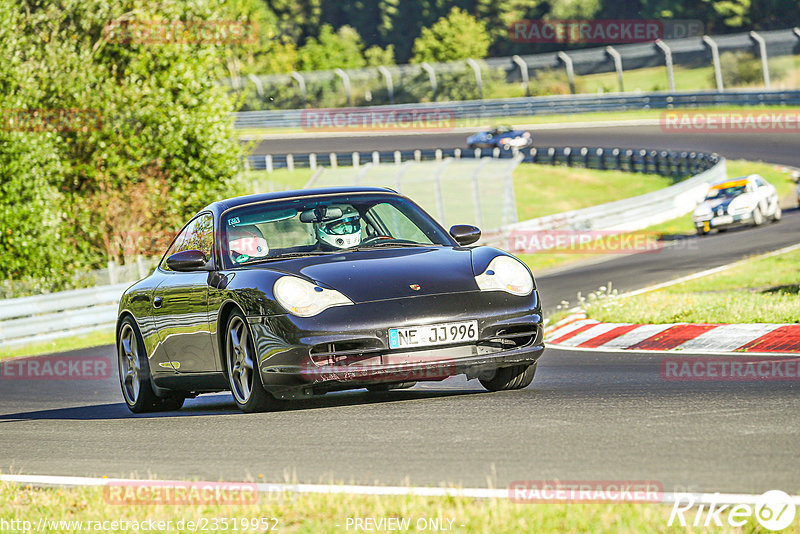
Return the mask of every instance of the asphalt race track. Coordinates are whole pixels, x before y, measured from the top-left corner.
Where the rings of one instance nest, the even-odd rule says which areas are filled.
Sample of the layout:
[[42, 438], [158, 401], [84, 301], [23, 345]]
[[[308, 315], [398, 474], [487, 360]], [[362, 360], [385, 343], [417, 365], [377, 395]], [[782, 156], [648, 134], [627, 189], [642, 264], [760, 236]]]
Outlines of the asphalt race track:
[[[619, 125], [603, 127], [589, 127], [566, 125], [562, 128], [533, 131], [534, 146], [587, 146], [659, 149], [716, 152], [730, 158], [739, 158], [800, 167], [799, 136], [795, 133], [753, 133], [665, 132], [657, 125]], [[408, 150], [420, 148], [466, 148], [467, 133], [444, 132], [394, 136], [384, 135], [349, 137], [296, 137], [274, 138], [260, 141], [255, 148], [254, 154], [276, 154], [293, 153], [384, 150]]]
[[[128, 476], [242, 480], [396, 484], [488, 486], [503, 488], [514, 480], [650, 480], [662, 483], [665, 491], [709, 491], [758, 493], [771, 489], [800, 492], [800, 471], [794, 467], [800, 451], [800, 397], [796, 382], [675, 382], [662, 379], [658, 368], [663, 355], [640, 353], [603, 353], [547, 349], [532, 387], [522, 391], [489, 394], [476, 382], [457, 378], [390, 393], [343, 392], [293, 404], [283, 412], [247, 415], [238, 412], [229, 394], [210, 395], [187, 401], [182, 411], [148, 416], [131, 416], [122, 402], [116, 375], [102, 380], [51, 381], [0, 380], [0, 471], [7, 473], [95, 476]], [[536, 280], [547, 308], [610, 282], [622, 290], [635, 289], [799, 242], [800, 212], [790, 209], [780, 224], [677, 241], [661, 251], [627, 256], [540, 276]], [[537, 133], [537, 142], [548, 145], [586, 145], [713, 150], [727, 157], [759, 159], [800, 166], [797, 141], [793, 136], [669, 135], [654, 127], [623, 127], [611, 129], [577, 128]], [[257, 148], [262, 153], [415, 148], [461, 146], [464, 135], [440, 134], [431, 136], [265, 141]], [[76, 356], [106, 356], [115, 362], [114, 347], [100, 347], [72, 353]]]

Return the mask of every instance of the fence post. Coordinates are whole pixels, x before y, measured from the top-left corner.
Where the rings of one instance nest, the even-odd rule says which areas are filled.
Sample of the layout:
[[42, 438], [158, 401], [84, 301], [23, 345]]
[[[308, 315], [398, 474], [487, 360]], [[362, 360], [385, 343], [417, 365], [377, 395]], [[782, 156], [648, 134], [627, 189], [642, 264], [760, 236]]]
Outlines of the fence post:
[[721, 72], [720, 59], [717, 43], [712, 38], [705, 34], [702, 38], [703, 42], [711, 49], [712, 55], [712, 60], [715, 73], [715, 78], [718, 92], [724, 92], [723, 81]]
[[488, 158], [484, 158], [480, 162], [472, 174], [472, 191], [475, 219], [475, 225], [480, 228], [482, 225], [482, 211], [480, 202], [479, 181], [479, 175], [484, 166], [490, 161]]
[[763, 78], [765, 89], [770, 90], [770, 77], [767, 54], [765, 39], [754, 31], [750, 31], [749, 35], [754, 42], [758, 45], [762, 67]]
[[432, 92], [432, 96], [431, 100], [436, 102], [437, 92], [437, 81], [435, 71], [433, 67], [427, 62], [420, 63], [421, 68], [427, 72], [429, 77]]
[[596, 154], [598, 158], [598, 169], [603, 170], [606, 168], [605, 163], [605, 156], [604, 149], [602, 148], [597, 148], [596, 150]]
[[353, 152], [352, 155], [352, 165], [355, 169], [359, 167], [360, 160], [359, 153], [357, 152]]
[[257, 94], [260, 100], [263, 101], [264, 96], [264, 92], [263, 85], [258, 77], [251, 73], [248, 77], [255, 85]]
[[414, 150], [414, 160], [418, 162], [422, 161], [421, 160], [421, 150], [417, 149], [418, 150]]
[[519, 66], [521, 75], [523, 88], [525, 89], [525, 96], [530, 96], [529, 76], [529, 72], [527, 63], [518, 55], [512, 56], [512, 60], [515, 64]]
[[148, 273], [148, 269], [145, 263], [144, 258], [141, 254], [136, 256], [136, 261], [138, 273], [140, 279], [147, 277]]
[[315, 170], [317, 166], [317, 157], [316, 153], [310, 153], [309, 156], [309, 165], [310, 169]]
[[435, 172], [434, 179], [435, 197], [439, 214], [439, 221], [442, 226], [446, 226], [446, 221], [443, 195], [441, 187], [441, 175], [452, 160], [448, 159], [441, 163]]
[[302, 75], [295, 71], [291, 71], [290, 75], [293, 79], [297, 81], [300, 90], [304, 108], [308, 106], [307, 99], [307, 94], [305, 81]]
[[400, 165], [402, 161], [402, 156], [400, 151], [396, 150], [394, 152], [394, 161], [395, 165]]
[[347, 105], [352, 107], [352, 99], [350, 79], [348, 74], [340, 68], [334, 69], [334, 73], [342, 79], [343, 85], [345, 90], [346, 96]]
[[575, 85], [573, 63], [571, 58], [564, 51], [559, 51], [557, 56], [565, 65], [567, 75], [570, 87], [571, 94], [575, 94]]
[[381, 65], [377, 67], [378, 71], [382, 74], [385, 80], [389, 101], [390, 104], [394, 104], [394, 92], [393, 81], [391, 73], [385, 66]]
[[442, 159], [442, 150], [440, 149], [436, 149], [434, 155], [436, 161], [441, 161]]
[[481, 74], [480, 67], [476, 61], [471, 58], [467, 58], [466, 62], [473, 70], [479, 94], [479, 99], [483, 100], [483, 93], [482, 78]]
[[492, 151], [492, 157], [495, 158], [499, 158], [500, 156], [500, 149], [497, 147], [495, 147]]
[[617, 75], [619, 90], [620, 92], [624, 92], [623, 72], [622, 65], [622, 60], [621, 56], [618, 51], [611, 46], [607, 46], [605, 49], [606, 53], [611, 56], [614, 62], [615, 68]]
[[373, 151], [372, 154], [372, 161], [373, 165], [379, 165], [380, 163], [380, 153], [377, 151]]
[[665, 59], [665, 63], [667, 72], [669, 88], [670, 93], [675, 91], [674, 75], [672, 55], [670, 47], [660, 39], [655, 40], [655, 45], [664, 53]]
[[286, 162], [287, 168], [290, 172], [294, 171], [294, 161], [293, 154], [287, 154], [286, 157]]
[[461, 157], [461, 152], [462, 152], [460, 148], [455, 148], [453, 153], [453, 157], [456, 159], [460, 159]]
[[267, 154], [269, 155], [265, 155], [265, 166], [266, 170], [269, 174], [273, 172], [273, 158], [271, 154]]
[[117, 274], [116, 264], [113, 260], [109, 260], [107, 263], [108, 274], [109, 278], [109, 284], [114, 285], [118, 283]]
[[336, 169], [338, 164], [337, 159], [337, 155], [335, 152], [331, 152], [329, 156], [330, 164], [331, 169]]

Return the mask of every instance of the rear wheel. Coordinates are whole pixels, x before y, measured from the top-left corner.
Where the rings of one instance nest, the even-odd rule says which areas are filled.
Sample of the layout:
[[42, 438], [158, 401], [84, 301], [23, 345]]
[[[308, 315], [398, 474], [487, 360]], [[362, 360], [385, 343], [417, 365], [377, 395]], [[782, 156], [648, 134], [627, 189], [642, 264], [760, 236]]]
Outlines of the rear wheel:
[[501, 391], [522, 389], [530, 385], [534, 378], [538, 361], [529, 365], [525, 364], [502, 368], [496, 370], [491, 377], [485, 377], [479, 378], [480, 383], [489, 391]]
[[248, 325], [244, 316], [238, 311], [232, 314], [227, 324], [225, 349], [226, 357], [226, 369], [233, 397], [238, 407], [245, 412], [256, 412], [279, 409], [281, 403], [263, 388], [261, 379], [257, 364], [257, 357]]
[[136, 323], [130, 317], [126, 317], [120, 324], [117, 343], [119, 376], [123, 397], [129, 409], [134, 413], [142, 413], [160, 411], [171, 411], [180, 409], [184, 403], [185, 397], [178, 394], [165, 398], [161, 398], [155, 395], [150, 380], [150, 373], [148, 359], [144, 350], [144, 344]]

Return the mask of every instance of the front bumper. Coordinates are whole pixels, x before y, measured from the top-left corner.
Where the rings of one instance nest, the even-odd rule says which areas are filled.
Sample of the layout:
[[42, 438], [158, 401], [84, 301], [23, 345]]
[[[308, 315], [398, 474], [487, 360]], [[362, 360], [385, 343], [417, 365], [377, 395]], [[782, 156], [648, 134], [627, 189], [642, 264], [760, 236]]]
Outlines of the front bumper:
[[[331, 308], [314, 317], [302, 318], [286, 315], [248, 318], [255, 340], [262, 382], [267, 390], [279, 398], [294, 398], [343, 389], [351, 389], [373, 384], [441, 380], [461, 373], [473, 378], [501, 367], [535, 362], [544, 350], [542, 320], [536, 291], [529, 297], [516, 297], [503, 292], [476, 292], [449, 295], [432, 295], [359, 304]], [[392, 328], [470, 320], [477, 320], [479, 340], [467, 343], [416, 349], [389, 349], [388, 329]]]
[[722, 228], [727, 228], [752, 223], [753, 217], [752, 212], [746, 212], [733, 215], [727, 215], [711, 217], [705, 217], [701, 219], [695, 218], [694, 223], [697, 229], [705, 229], [705, 231]]

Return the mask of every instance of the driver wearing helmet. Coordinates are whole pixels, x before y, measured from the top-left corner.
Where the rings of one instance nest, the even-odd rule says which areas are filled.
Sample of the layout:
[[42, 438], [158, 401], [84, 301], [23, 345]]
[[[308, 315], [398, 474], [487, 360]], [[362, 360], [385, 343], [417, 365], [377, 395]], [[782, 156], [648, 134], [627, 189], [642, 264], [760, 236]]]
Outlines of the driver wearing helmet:
[[342, 210], [342, 216], [332, 220], [322, 222], [314, 223], [316, 236], [322, 249], [345, 249], [358, 246], [361, 242], [361, 232], [360, 215], [352, 206], [341, 206]]

